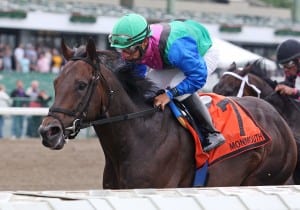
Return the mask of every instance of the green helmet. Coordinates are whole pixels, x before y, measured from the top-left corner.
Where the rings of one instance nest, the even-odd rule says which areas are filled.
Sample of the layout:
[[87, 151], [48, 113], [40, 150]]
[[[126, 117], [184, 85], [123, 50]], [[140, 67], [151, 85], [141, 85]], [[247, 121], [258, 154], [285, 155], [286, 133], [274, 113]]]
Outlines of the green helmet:
[[129, 14], [124, 16], [117, 21], [113, 28], [112, 34], [109, 35], [109, 40], [111, 47], [120, 48], [127, 48], [135, 44], [140, 42], [150, 35], [150, 29], [148, 24], [145, 18], [138, 14], [136, 14], [132, 13], [134, 14]]

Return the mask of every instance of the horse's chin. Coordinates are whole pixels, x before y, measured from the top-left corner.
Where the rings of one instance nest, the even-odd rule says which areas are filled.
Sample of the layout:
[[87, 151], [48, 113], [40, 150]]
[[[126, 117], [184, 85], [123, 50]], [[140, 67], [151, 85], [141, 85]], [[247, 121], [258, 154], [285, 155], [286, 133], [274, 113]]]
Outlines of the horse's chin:
[[46, 147], [47, 147], [53, 150], [61, 150], [64, 146], [66, 142], [63, 135], [60, 135], [59, 137], [58, 135], [56, 139], [44, 139], [42, 140], [42, 144]]

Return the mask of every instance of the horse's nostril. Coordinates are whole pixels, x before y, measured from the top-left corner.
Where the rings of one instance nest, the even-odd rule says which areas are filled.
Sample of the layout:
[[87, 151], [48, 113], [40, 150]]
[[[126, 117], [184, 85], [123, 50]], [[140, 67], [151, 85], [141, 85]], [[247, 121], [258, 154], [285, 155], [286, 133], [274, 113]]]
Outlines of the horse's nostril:
[[60, 133], [60, 127], [56, 126], [52, 127], [47, 131], [49, 132], [47, 132], [49, 136], [55, 135], [59, 133]]
[[54, 136], [61, 133], [61, 128], [59, 126], [55, 126], [47, 127], [40, 126], [39, 131], [39, 132], [41, 135], [42, 136], [47, 137], [45, 136], [49, 137]]

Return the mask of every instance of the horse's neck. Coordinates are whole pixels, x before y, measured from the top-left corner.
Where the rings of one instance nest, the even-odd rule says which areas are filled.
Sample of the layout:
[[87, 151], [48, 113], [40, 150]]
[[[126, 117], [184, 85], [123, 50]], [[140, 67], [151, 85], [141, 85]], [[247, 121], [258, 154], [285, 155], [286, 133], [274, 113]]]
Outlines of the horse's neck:
[[287, 96], [282, 96], [278, 94], [273, 92], [274, 93], [270, 95], [265, 98], [266, 101], [273, 105], [273, 106], [281, 115], [286, 121], [293, 131], [294, 135], [300, 140], [300, 126], [299, 128], [300, 120], [300, 107], [298, 103], [292, 99]]
[[[131, 145], [131, 141], [135, 141], [135, 139], [144, 137], [145, 138], [155, 135], [148, 130], [150, 129], [154, 130], [160, 126], [161, 121], [157, 120], [162, 113], [156, 113], [152, 114], [148, 114], [137, 118], [110, 123], [102, 126], [96, 126], [95, 129], [98, 136], [102, 142], [100, 143], [110, 150], [114, 150], [120, 146], [119, 148]], [[121, 85], [117, 83], [111, 88], [114, 94], [110, 97], [107, 113], [107, 117], [125, 116], [126, 115], [143, 111], [152, 107], [144, 105], [142, 106], [136, 105]], [[153, 119], [153, 127], [150, 126]]]
[[[134, 157], [135, 156], [139, 156], [140, 151], [146, 151], [150, 154], [154, 154], [159, 149], [161, 145], [165, 145], [169, 144], [168, 140], [171, 135], [177, 135], [176, 133], [181, 133], [182, 129], [178, 129], [177, 124], [172, 115], [168, 109], [163, 112], [159, 112], [141, 117], [109, 124], [102, 126], [95, 127], [95, 130], [99, 139], [105, 154], [107, 158], [111, 159], [118, 162], [120, 164], [128, 158], [128, 156]], [[183, 136], [183, 134], [177, 134], [179, 136]]]
[[261, 78], [253, 74], [249, 74], [250, 76], [250, 82], [253, 86], [254, 85], [261, 91], [260, 96], [261, 98], [265, 98], [266, 97], [274, 92], [273, 88], [264, 80]]
[[[184, 128], [178, 127], [178, 123], [168, 107], [162, 112], [156, 112], [144, 115], [133, 119], [101, 125], [95, 126], [95, 130], [99, 138], [105, 154], [111, 158], [121, 161], [123, 156], [130, 154], [134, 156], [138, 156], [135, 152], [146, 151], [149, 156], [155, 154], [161, 146], [176, 144], [174, 140], [177, 136], [188, 138], [189, 135]], [[153, 108], [151, 105], [146, 105], [143, 101], [141, 94], [135, 94], [138, 96], [132, 96], [128, 94], [119, 80], [112, 75], [104, 75], [110, 78], [110, 88], [113, 93], [109, 101], [108, 109], [107, 111], [108, 117], [112, 117], [117, 116], [144, 111]], [[101, 87], [99, 91], [104, 90]]]
[[111, 116], [121, 115], [135, 112], [139, 109], [138, 108], [131, 99], [128, 95], [125, 90], [121, 88], [118, 88], [114, 90], [113, 89], [114, 93], [111, 98], [109, 104], [108, 114]]

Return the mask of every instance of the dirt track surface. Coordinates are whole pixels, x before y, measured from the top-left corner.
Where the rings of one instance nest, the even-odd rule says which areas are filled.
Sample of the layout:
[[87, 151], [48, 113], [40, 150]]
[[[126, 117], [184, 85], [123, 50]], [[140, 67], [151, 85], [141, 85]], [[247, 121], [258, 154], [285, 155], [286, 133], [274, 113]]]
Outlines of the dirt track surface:
[[101, 147], [97, 139], [81, 140], [75, 140], [69, 141], [62, 150], [56, 151], [44, 147], [39, 139], [25, 139], [23, 140], [0, 140], [0, 191], [15, 190], [77, 190], [98, 189], [102, 188], [102, 176], [104, 164], [104, 159]]

